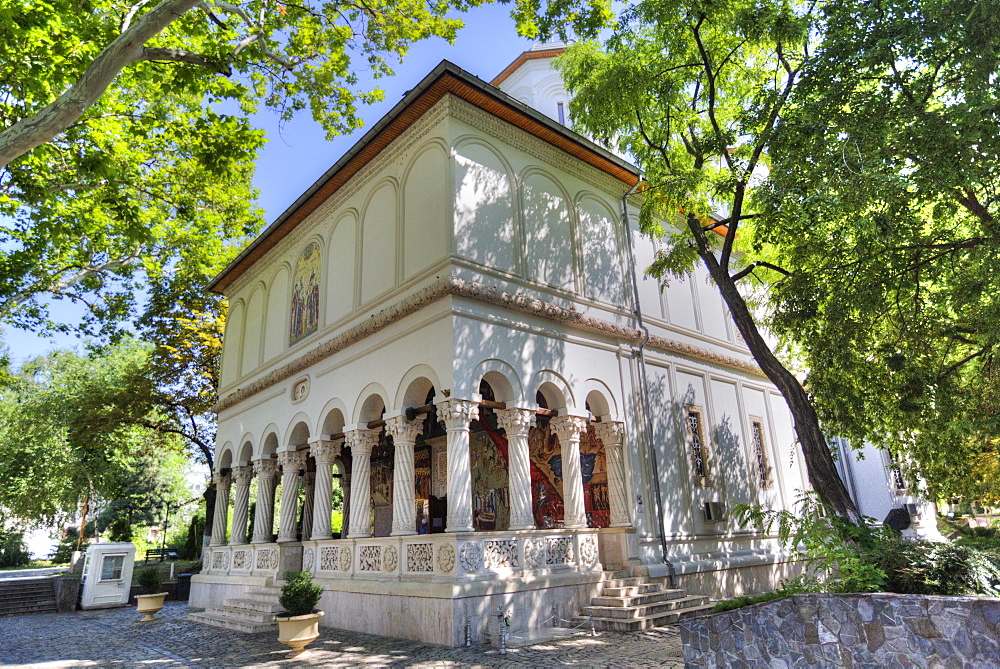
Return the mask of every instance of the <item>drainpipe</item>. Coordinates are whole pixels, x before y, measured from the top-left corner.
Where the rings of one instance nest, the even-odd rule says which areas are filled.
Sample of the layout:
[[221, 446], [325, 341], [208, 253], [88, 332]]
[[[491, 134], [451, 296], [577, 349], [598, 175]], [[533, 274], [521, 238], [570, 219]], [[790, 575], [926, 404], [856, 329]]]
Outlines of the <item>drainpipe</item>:
[[627, 250], [632, 288], [634, 315], [637, 329], [643, 334], [636, 350], [637, 355], [640, 391], [638, 396], [641, 412], [644, 419], [640, 433], [648, 452], [653, 482], [655, 507], [663, 563], [667, 566], [671, 588], [676, 588], [676, 576], [674, 567], [668, 558], [668, 552], [662, 505], [662, 501], [659, 477], [659, 466], [655, 448], [652, 439], [653, 429], [648, 398], [648, 387], [644, 354], [644, 348], [649, 338], [649, 333], [644, 324], [640, 304], [637, 280], [636, 262], [632, 246], [632, 238], [629, 223], [627, 198], [638, 190], [641, 180], [640, 174], [640, 180], [627, 192], [622, 197], [622, 218], [625, 246]]

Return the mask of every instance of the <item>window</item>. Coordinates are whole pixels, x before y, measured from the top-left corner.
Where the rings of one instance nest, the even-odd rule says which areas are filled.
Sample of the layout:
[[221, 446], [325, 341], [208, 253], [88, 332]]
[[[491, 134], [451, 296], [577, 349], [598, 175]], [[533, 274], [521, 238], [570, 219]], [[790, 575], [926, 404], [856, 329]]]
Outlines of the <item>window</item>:
[[889, 450], [887, 452], [889, 461], [887, 466], [888, 466], [892, 484], [897, 491], [905, 491], [907, 487], [906, 481], [902, 472], [901, 466], [893, 451]]
[[124, 566], [125, 554], [114, 554], [112, 555], [105, 555], [102, 560], [100, 581], [117, 581], [122, 579], [122, 574]]
[[708, 479], [709, 473], [707, 461], [708, 455], [704, 437], [701, 411], [696, 409], [688, 409], [686, 419], [693, 471], [699, 485], [706, 486], [711, 485]]
[[766, 451], [766, 443], [764, 437], [763, 425], [761, 420], [752, 418], [751, 421], [753, 449], [757, 468], [759, 484], [762, 489], [768, 489], [772, 486], [771, 472]]
[[565, 125], [565, 111], [563, 102], [558, 102], [557, 105], [558, 122], [562, 125]]

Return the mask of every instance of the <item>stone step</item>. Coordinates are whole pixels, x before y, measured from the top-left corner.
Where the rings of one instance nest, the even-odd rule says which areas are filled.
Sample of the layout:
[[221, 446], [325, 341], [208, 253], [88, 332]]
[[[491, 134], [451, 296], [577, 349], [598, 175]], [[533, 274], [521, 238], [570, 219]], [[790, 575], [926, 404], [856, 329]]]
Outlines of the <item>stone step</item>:
[[7, 602], [21, 602], [30, 601], [36, 599], [44, 599], [47, 597], [52, 597], [53, 589], [51, 588], [34, 592], [28, 592], [28, 591], [12, 593], [0, 592], [0, 604]]
[[29, 604], [24, 604], [12, 606], [5, 606], [0, 603], [0, 617], [4, 617], [28, 614], [53, 612], [57, 611], [56, 603], [54, 599], [35, 601], [35, 603]]
[[226, 599], [223, 606], [267, 613], [276, 613], [284, 609], [282, 606], [274, 601], [262, 601], [246, 598]]
[[205, 613], [221, 617], [249, 623], [273, 623], [275, 616], [273, 612], [264, 612], [227, 606], [208, 608]]
[[582, 610], [582, 616], [592, 615], [596, 618], [630, 619], [646, 617], [660, 613], [703, 605], [709, 601], [707, 596], [687, 596], [653, 604], [631, 607], [599, 606], [585, 606]]
[[31, 583], [0, 586], [0, 598], [15, 594], [39, 592], [51, 592], [53, 588], [52, 582], [46, 582], [44, 583]]
[[[715, 604], [704, 604], [704, 605], [633, 618], [600, 618], [596, 616], [592, 619], [596, 630], [629, 632], [645, 630], [665, 625], [673, 624], [682, 618], [689, 617], [711, 610]], [[574, 617], [574, 622], [580, 624], [589, 622], [589, 618], [585, 616]]]
[[611, 597], [633, 597], [637, 595], [663, 591], [662, 585], [658, 584], [643, 583], [643, 584], [615, 587], [603, 587], [602, 596]]
[[631, 570], [625, 569], [626, 570], [608, 571], [603, 571], [604, 580], [610, 580], [626, 578], [633, 576]]
[[678, 599], [684, 597], [686, 593], [683, 589], [674, 589], [672, 590], [662, 590], [655, 592], [628, 597], [618, 597], [600, 596], [592, 598], [591, 604], [595, 606], [605, 606], [630, 607], [646, 605], [673, 599]]
[[13, 597], [0, 597], [0, 608], [7, 606], [17, 606], [34, 604], [39, 601], [54, 599], [54, 594], [51, 590], [49, 592]]
[[255, 623], [236, 620], [210, 613], [206, 612], [188, 614], [187, 619], [191, 621], [212, 626], [242, 633], [255, 634], [277, 631], [278, 626], [277, 622], [269, 623]]
[[602, 581], [601, 585], [605, 588], [632, 586], [643, 584], [647, 582], [645, 577], [628, 577], [624, 578], [609, 579]]

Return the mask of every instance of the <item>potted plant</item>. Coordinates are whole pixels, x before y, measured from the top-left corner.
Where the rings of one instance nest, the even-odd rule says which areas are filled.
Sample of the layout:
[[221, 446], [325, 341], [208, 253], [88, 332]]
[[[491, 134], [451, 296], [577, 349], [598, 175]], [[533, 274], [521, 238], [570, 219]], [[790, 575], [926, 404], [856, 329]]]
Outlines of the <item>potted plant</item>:
[[148, 622], [154, 620], [154, 614], [158, 612], [163, 608], [164, 600], [168, 593], [161, 592], [162, 580], [158, 567], [153, 566], [138, 570], [135, 579], [143, 594], [136, 595], [137, 611], [145, 616], [139, 622]]
[[319, 634], [319, 620], [324, 614], [315, 608], [322, 594], [322, 587], [313, 583], [309, 571], [290, 573], [282, 589], [279, 602], [285, 610], [276, 616], [279, 627], [279, 642], [293, 649], [288, 657], [294, 657], [304, 652], [305, 646], [317, 638]]

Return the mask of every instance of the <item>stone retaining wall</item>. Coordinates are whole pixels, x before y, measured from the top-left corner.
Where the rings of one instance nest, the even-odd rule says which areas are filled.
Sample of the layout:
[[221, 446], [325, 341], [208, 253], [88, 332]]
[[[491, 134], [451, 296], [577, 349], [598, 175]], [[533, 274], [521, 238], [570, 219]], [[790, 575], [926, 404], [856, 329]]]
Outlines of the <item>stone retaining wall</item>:
[[690, 667], [753, 667], [768, 666], [823, 667], [832, 666], [991, 667], [1000, 666], [1000, 599], [991, 598], [880, 594], [803, 594], [723, 613], [681, 621], [685, 666]]

